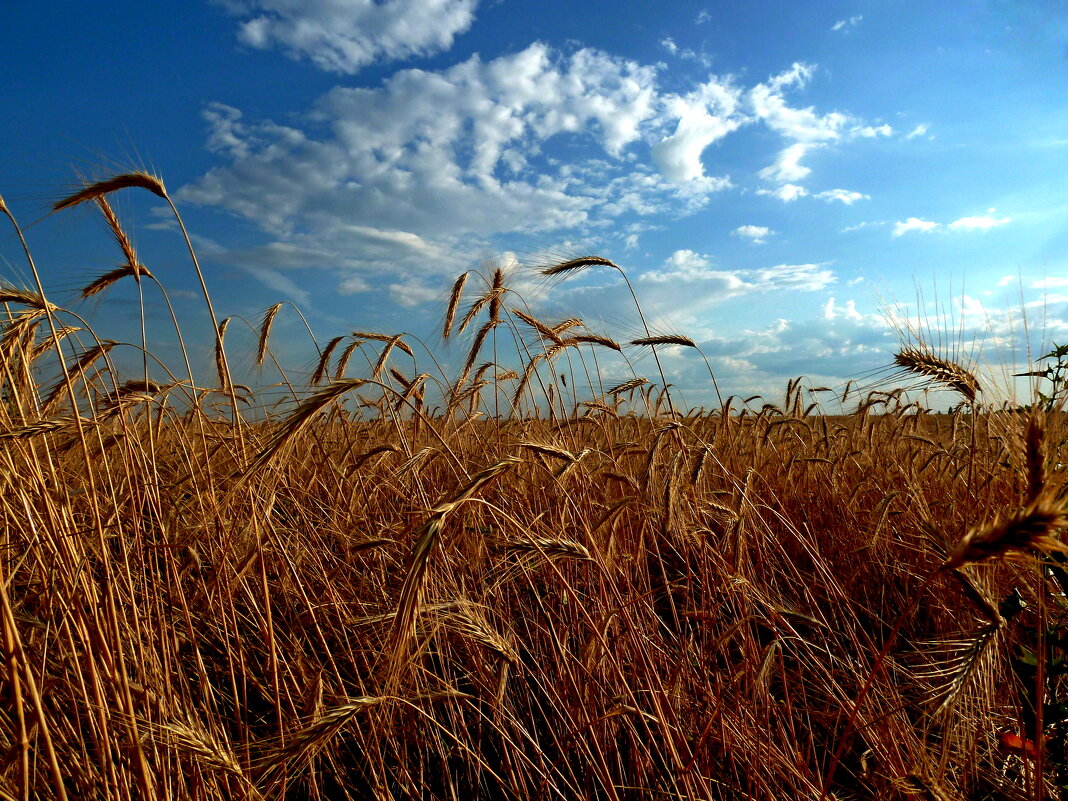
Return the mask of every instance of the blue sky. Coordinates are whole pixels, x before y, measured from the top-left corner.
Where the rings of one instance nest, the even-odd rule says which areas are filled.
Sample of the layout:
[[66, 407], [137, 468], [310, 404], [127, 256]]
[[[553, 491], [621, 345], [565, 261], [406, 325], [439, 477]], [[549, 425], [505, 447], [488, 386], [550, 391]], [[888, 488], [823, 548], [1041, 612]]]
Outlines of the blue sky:
[[[1052, 0], [785, 2], [491, 2], [475, 0], [192, 0], [182, 3], [19, 4], [5, 11], [2, 75], [0, 192], [24, 225], [48, 287], [61, 304], [120, 259], [90, 208], [47, 217], [47, 208], [79, 180], [144, 166], [162, 176], [192, 230], [218, 312], [254, 319], [278, 299], [298, 303], [321, 341], [358, 328], [432, 336], [450, 282], [464, 268], [516, 259], [524, 266], [591, 252], [623, 265], [656, 331], [685, 333], [700, 342], [726, 392], [779, 394], [787, 378], [805, 373], [814, 384], [838, 382], [890, 363], [898, 339], [887, 310], [919, 320], [949, 319], [949, 348], [973, 350], [1002, 368], [1025, 353], [1024, 318], [1036, 343], [1068, 337], [1068, 7]], [[206, 362], [209, 340], [194, 281], [173, 222], [151, 195], [113, 198], [147, 265], [168, 287]], [[549, 289], [520, 269], [511, 279], [543, 317], [581, 316], [590, 328], [622, 339], [643, 335], [625, 290], [612, 273], [593, 271]], [[135, 340], [133, 288], [119, 286], [88, 310], [102, 337]], [[295, 315], [282, 315], [272, 344], [287, 367], [307, 369], [315, 354]], [[707, 370], [695, 353], [668, 353], [668, 374], [694, 404], [708, 401]], [[8, 280], [26, 280], [16, 241], [5, 231], [0, 247]], [[251, 362], [251, 334], [231, 333], [235, 362]], [[153, 340], [165, 359], [174, 352], [161, 322]], [[448, 365], [462, 360], [461, 350], [438, 349]], [[603, 365], [625, 379], [625, 364]]]

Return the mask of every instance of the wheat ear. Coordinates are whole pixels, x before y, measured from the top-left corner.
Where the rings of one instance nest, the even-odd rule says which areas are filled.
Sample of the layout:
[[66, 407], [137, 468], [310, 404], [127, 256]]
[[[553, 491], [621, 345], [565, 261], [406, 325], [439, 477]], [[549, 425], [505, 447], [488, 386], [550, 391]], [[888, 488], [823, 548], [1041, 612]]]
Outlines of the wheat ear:
[[1068, 525], [1068, 518], [1062, 505], [1043, 495], [1030, 502], [1025, 508], [1011, 515], [1007, 519], [974, 529], [966, 534], [949, 558], [942, 566], [942, 571], [997, 558], [1002, 558], [1032, 551], [1068, 553], [1068, 547], [1055, 536]]
[[975, 375], [957, 363], [937, 355], [925, 347], [908, 346], [903, 348], [895, 355], [894, 362], [897, 366], [955, 390], [973, 404], [981, 388]]

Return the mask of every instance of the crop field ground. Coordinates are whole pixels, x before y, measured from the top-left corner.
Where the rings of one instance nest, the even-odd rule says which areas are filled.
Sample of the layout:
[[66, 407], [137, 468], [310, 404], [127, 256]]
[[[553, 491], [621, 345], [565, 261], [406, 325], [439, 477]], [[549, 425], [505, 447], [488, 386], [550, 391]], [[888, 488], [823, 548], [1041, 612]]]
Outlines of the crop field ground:
[[[820, 390], [792, 380], [779, 401], [725, 399], [714, 410], [677, 410], [653, 358], [651, 373], [600, 388], [597, 358], [694, 345], [681, 334], [616, 343], [574, 321], [537, 320], [497, 273], [461, 276], [448, 299], [443, 330], [467, 359], [450, 377], [405, 334], [358, 332], [321, 344], [316, 374], [289, 382], [292, 402], [251, 420], [257, 397], [230, 378], [225, 320], [216, 320], [217, 375], [160, 380], [146, 348], [142, 375], [118, 375], [108, 342], [45, 297], [42, 285], [1, 287], [0, 521], [0, 799], [990, 799], [1058, 799], [1068, 779], [1065, 741], [1068, 718], [1064, 480], [1066, 424], [1056, 392], [1027, 408], [987, 405], [971, 370], [915, 342], [887, 358], [914, 381], [955, 396], [954, 412], [935, 415], [900, 391], [836, 389], [850, 414], [821, 414]], [[121, 281], [159, 292], [106, 200], [112, 191], [147, 191], [170, 202], [159, 179], [136, 172], [88, 186], [56, 206], [98, 205], [127, 263], [84, 287], [90, 297]], [[256, 360], [270, 363], [272, 323], [295, 310], [278, 303], [261, 320]], [[549, 275], [616, 266], [590, 257], [552, 265]], [[583, 399], [564, 393], [560, 374], [599, 387]], [[508, 346], [510, 366], [493, 361]]]

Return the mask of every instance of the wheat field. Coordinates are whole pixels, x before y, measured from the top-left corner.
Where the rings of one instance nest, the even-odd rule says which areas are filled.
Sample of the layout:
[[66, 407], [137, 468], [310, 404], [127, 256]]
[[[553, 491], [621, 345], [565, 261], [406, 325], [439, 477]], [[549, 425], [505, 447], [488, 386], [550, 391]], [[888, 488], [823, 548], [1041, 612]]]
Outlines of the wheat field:
[[[111, 341], [47, 298], [29, 247], [25, 247], [32, 287], [2, 286], [0, 445], [0, 593], [3, 639], [0, 698], [0, 798], [195, 799], [1055, 799], [1068, 781], [1065, 600], [1064, 417], [1055, 398], [1028, 408], [986, 404], [972, 369], [913, 342], [886, 358], [902, 375], [960, 401], [950, 414], [937, 414], [900, 389], [835, 390], [848, 413], [822, 413], [821, 390], [791, 380], [780, 400], [720, 398], [715, 409], [680, 409], [666, 385], [661, 360], [665, 347], [697, 348], [692, 339], [649, 332], [629, 342], [616, 342], [575, 319], [541, 321], [510, 288], [502, 271], [464, 273], [444, 300], [443, 336], [462, 352], [461, 367], [451, 376], [404, 334], [356, 331], [320, 343], [314, 370], [284, 374], [289, 404], [269, 406], [231, 376], [226, 332], [200, 279], [216, 342], [215, 374], [195, 378], [188, 359], [163, 381], [147, 347], [151, 332], [142, 314], [141, 374], [119, 374]], [[55, 206], [97, 205], [125, 264], [85, 284], [83, 295], [102, 297], [119, 280], [159, 291], [106, 198], [118, 191], [148, 191], [174, 209], [162, 180], [133, 172], [85, 187]], [[652, 371], [603, 385], [598, 359], [650, 352]], [[255, 361], [270, 362], [273, 323], [294, 309], [279, 302], [259, 321]], [[543, 272], [558, 281], [583, 270], [624, 270], [605, 258], [563, 260]], [[592, 386], [587, 398], [565, 393], [560, 374]]]

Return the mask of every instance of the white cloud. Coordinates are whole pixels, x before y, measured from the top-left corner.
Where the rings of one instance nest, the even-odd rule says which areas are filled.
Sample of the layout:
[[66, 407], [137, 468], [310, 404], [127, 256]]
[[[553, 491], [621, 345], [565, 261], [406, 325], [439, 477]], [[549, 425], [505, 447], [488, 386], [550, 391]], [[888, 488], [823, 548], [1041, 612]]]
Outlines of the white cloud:
[[915, 217], [911, 217], [903, 222], [896, 222], [894, 225], [893, 236], [898, 237], [910, 231], [930, 232], [940, 227], [940, 223], [925, 220]]
[[709, 146], [738, 128], [747, 120], [737, 114], [741, 93], [728, 82], [722, 83], [714, 77], [694, 91], [686, 96], [670, 96], [665, 103], [665, 116], [678, 119], [674, 132], [653, 145], [651, 153], [654, 161], [667, 179], [678, 182], [701, 181], [706, 178], [701, 156]]
[[929, 129], [928, 124], [919, 124], [906, 135], [905, 139], [912, 139], [925, 135]]
[[[811, 169], [800, 161], [813, 150], [859, 138], [873, 138], [892, 135], [893, 129], [888, 125], [870, 126], [849, 115], [835, 111], [820, 115], [812, 107], [796, 108], [789, 105], [784, 96], [785, 89], [793, 88], [802, 89], [814, 75], [815, 67], [798, 61], [789, 69], [752, 88], [746, 96], [749, 112], [789, 142], [779, 153], [774, 163], [758, 172], [762, 179], [781, 184], [777, 191], [770, 193], [787, 202], [808, 194], [798, 183], [810, 175]], [[838, 196], [828, 199], [843, 200]]]
[[[859, 135], [863, 126], [847, 115], [789, 106], [783, 94], [806, 83], [814, 68], [800, 63], [748, 90], [730, 77], [713, 76], [685, 93], [665, 92], [658, 84], [660, 68], [587, 48], [565, 52], [538, 43], [487, 62], [476, 56], [439, 71], [400, 69], [374, 87], [335, 87], [319, 99], [310, 111], [288, 125], [246, 119], [240, 110], [216, 102], [206, 106], [207, 144], [221, 164], [175, 194], [184, 202], [223, 207], [266, 231], [274, 241], [328, 252], [328, 269], [350, 288], [353, 276], [377, 276], [387, 269], [397, 282], [451, 274], [465, 254], [489, 245], [497, 234], [575, 230], [584, 234], [621, 223], [621, 237], [638, 218], [665, 213], [692, 213], [705, 206], [711, 194], [733, 186], [730, 176], [710, 174], [708, 152], [715, 144], [744, 127], [764, 125], [789, 140], [766, 175], [781, 185], [757, 191], [788, 202], [809, 194], [797, 181], [810, 172], [800, 161], [810, 150]], [[821, 197], [849, 203], [847, 190], [830, 190]]]
[[341, 280], [338, 286], [338, 292], [343, 295], [357, 294], [372, 290], [371, 284], [364, 278], [358, 275], [353, 275]]
[[1008, 286], [1017, 281], [1017, 276], [1011, 275], [1007, 275], [999, 279], [996, 285], [998, 287], [1004, 287]]
[[671, 36], [667, 36], [660, 41], [660, 45], [671, 55], [686, 60], [694, 61], [706, 67], [710, 67], [712, 62], [711, 58], [707, 53], [703, 51], [699, 53], [690, 48], [680, 48]]
[[[353, 255], [367, 246], [398, 251], [411, 260], [442, 252], [460, 236], [486, 237], [501, 231], [558, 229], [583, 225], [593, 217], [629, 212], [652, 213], [677, 200], [687, 208], [702, 201], [694, 193], [728, 186], [727, 180], [707, 179], [696, 189], [678, 190], [644, 164], [623, 165], [624, 150], [639, 139], [661, 111], [655, 85], [656, 69], [584, 49], [565, 57], [539, 44], [484, 64], [476, 57], [438, 73], [402, 69], [377, 88], [335, 88], [316, 104], [317, 136], [269, 122], [246, 122], [235, 109], [214, 104], [205, 111], [211, 147], [231, 160], [180, 191], [184, 201], [223, 206], [279, 237], [315, 234], [316, 241]], [[577, 160], [567, 165], [526, 162], [557, 134], [568, 134], [598, 146], [611, 160]]]
[[849, 299], [843, 307], [838, 306], [836, 302], [836, 298], [831, 296], [823, 306], [823, 318], [826, 320], [832, 320], [841, 318], [849, 320], [860, 321], [864, 319], [862, 314], [856, 308], [856, 304], [855, 300]]
[[859, 200], [866, 199], [870, 199], [869, 195], [853, 191], [837, 188], [816, 193], [814, 197], [829, 201], [837, 201], [846, 205], [850, 205]]
[[440, 302], [443, 297], [441, 289], [427, 284], [420, 280], [410, 278], [404, 281], [389, 284], [388, 288], [393, 302], [405, 307], [413, 307], [426, 302]]
[[[998, 218], [991, 216], [995, 209], [989, 209], [987, 215], [983, 215], [963, 217], [945, 225], [945, 229], [956, 231], [985, 230], [1006, 224], [1011, 221], [1011, 217]], [[943, 228], [942, 223], [911, 217], [903, 222], [896, 222], [894, 225], [893, 236], [900, 236], [910, 231], [931, 232]]]
[[988, 215], [970, 216], [960, 218], [950, 223], [948, 227], [953, 230], [984, 230], [1006, 224], [1011, 221], [1011, 217], [998, 218]]
[[856, 15], [845, 19], [839, 20], [832, 26], [831, 30], [836, 32], [845, 30], [856, 27], [863, 20], [863, 15]]
[[833, 272], [820, 264], [808, 264], [794, 265], [782, 264], [772, 267], [752, 271], [755, 285], [763, 291], [775, 289], [780, 290], [818, 291], [827, 287], [837, 280]]
[[769, 236], [774, 235], [775, 232], [764, 226], [752, 225], [744, 225], [735, 229], [731, 232], [733, 235], [749, 239], [756, 244], [762, 244]]
[[753, 87], [748, 94], [749, 105], [753, 113], [773, 130], [796, 142], [814, 143], [835, 141], [842, 138], [843, 134], [857, 135], [869, 127], [860, 125], [855, 118], [837, 111], [819, 115], [812, 107], [795, 108], [788, 105], [783, 92], [790, 87], [804, 88], [816, 71], [813, 65], [797, 62], [789, 69]]
[[709, 11], [705, 10], [700, 10], [695, 19], [695, 24], [703, 24], [709, 22], [711, 19], [711, 15]]
[[1068, 278], [1062, 277], [1048, 277], [1035, 281], [1030, 284], [1031, 288], [1042, 289], [1058, 288], [1063, 287], [1068, 287]]
[[350, 74], [375, 61], [404, 59], [449, 50], [456, 36], [472, 26], [477, 0], [293, 0], [222, 0], [223, 5], [241, 20], [237, 36], [244, 44], [260, 49], [278, 46], [292, 59], [307, 58], [320, 68], [329, 71]]
[[853, 135], [866, 138], [875, 138], [879, 136], [891, 136], [894, 132], [892, 127], [886, 123], [878, 126], [862, 125], [854, 127], [851, 132]]
[[833, 272], [819, 264], [783, 265], [751, 270], [717, 270], [708, 257], [691, 250], [676, 250], [659, 268], [642, 274], [639, 280], [656, 284], [702, 283], [702, 291], [719, 298], [749, 293], [782, 290], [814, 291], [825, 288], [836, 280]]
[[802, 180], [810, 173], [811, 169], [800, 164], [800, 160], [815, 145], [805, 142], [798, 142], [781, 151], [774, 164], [761, 170], [759, 174], [763, 179], [785, 183], [796, 182]]
[[757, 195], [764, 195], [776, 197], [784, 202], [791, 202], [801, 197], [805, 197], [810, 193], [802, 186], [794, 184], [785, 184], [773, 190], [757, 190]]
[[732, 293], [742, 290], [747, 284], [735, 273], [713, 269], [710, 258], [688, 249], [681, 249], [673, 252], [660, 268], [643, 273], [639, 280], [660, 283], [676, 281], [686, 282], [715, 280], [721, 284], [721, 288]]

